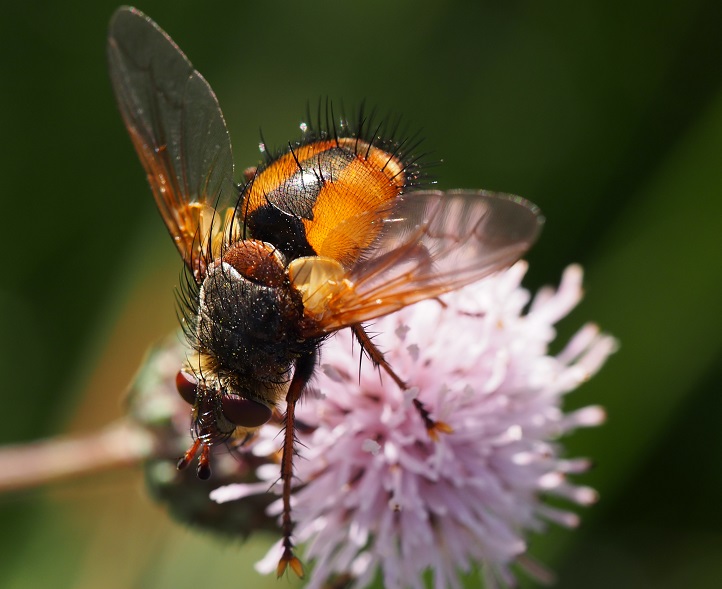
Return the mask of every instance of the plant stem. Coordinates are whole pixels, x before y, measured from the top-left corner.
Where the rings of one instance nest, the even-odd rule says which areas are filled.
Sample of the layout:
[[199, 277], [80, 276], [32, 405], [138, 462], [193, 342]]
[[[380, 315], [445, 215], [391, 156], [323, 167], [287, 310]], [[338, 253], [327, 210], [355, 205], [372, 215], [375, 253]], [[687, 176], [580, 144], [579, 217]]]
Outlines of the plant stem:
[[22, 444], [0, 447], [0, 492], [22, 490], [104, 471], [137, 465], [152, 452], [153, 444], [151, 436], [141, 428], [122, 418], [101, 430], [82, 436], [63, 436]]

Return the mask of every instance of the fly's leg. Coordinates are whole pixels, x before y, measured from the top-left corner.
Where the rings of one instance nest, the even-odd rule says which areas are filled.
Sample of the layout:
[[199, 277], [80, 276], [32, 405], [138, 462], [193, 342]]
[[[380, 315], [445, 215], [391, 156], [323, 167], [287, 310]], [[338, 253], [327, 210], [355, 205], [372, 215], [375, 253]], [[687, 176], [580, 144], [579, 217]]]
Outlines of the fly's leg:
[[286, 408], [284, 438], [281, 466], [281, 470], [283, 511], [282, 515], [283, 553], [277, 567], [277, 576], [281, 577], [289, 566], [300, 578], [304, 576], [303, 566], [300, 560], [295, 556], [292, 538], [294, 523], [292, 517], [290, 500], [292, 491], [294, 446], [296, 441], [295, 432], [295, 407], [313, 373], [316, 363], [316, 351], [310, 354], [302, 357], [297, 361], [293, 375], [286, 398]]
[[[402, 390], [407, 391], [409, 387], [406, 382], [397, 375], [385, 358], [383, 354], [374, 343], [361, 324], [356, 324], [351, 327], [364, 352], [366, 353], [374, 365], [382, 368], [394, 381]], [[430, 412], [418, 398], [414, 397], [412, 401], [426, 428], [429, 437], [436, 441], [441, 433], [451, 433], [453, 430], [446, 422], [434, 420], [431, 416]]]

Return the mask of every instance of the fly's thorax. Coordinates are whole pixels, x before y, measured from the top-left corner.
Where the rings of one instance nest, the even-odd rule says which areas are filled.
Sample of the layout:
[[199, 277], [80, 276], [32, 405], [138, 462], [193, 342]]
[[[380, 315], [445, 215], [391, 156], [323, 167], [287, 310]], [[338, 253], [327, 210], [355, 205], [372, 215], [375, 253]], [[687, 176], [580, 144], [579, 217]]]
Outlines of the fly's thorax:
[[259, 284], [271, 287], [282, 287], [286, 278], [285, 271], [286, 259], [275, 245], [254, 239], [244, 239], [236, 242], [224, 251], [221, 262], [226, 264], [248, 280]]
[[255, 382], [278, 384], [288, 380], [292, 365], [304, 343], [299, 334], [299, 327], [303, 314], [302, 296], [292, 286], [287, 277], [283, 259], [274, 246], [258, 241], [246, 240], [238, 243], [227, 250], [222, 258], [209, 268], [200, 287], [195, 337], [196, 350], [211, 360], [211, 372], [219, 374], [233, 374], [240, 378]]

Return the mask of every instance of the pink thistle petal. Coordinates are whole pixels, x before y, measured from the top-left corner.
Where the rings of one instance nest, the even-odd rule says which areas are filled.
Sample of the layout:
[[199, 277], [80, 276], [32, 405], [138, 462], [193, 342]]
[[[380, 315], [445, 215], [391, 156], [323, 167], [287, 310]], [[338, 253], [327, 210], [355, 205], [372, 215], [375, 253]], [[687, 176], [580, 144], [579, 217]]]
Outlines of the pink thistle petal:
[[216, 489], [210, 493], [210, 498], [218, 504], [243, 499], [247, 497], [264, 493], [268, 490], [268, 483], [262, 482], [260, 483], [238, 484], [230, 484]]

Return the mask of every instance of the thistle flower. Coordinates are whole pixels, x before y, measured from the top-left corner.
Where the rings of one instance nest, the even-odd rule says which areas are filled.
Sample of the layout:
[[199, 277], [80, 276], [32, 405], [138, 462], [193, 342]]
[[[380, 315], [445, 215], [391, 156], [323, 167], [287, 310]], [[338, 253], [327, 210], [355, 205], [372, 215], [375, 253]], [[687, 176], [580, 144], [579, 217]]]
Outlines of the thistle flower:
[[[324, 345], [321, 369], [297, 416], [306, 427], [300, 429], [293, 509], [296, 542], [306, 543], [306, 558], [315, 562], [307, 587], [319, 588], [338, 575], [354, 579], [352, 587], [364, 588], [380, 573], [385, 588], [424, 587], [424, 571], [432, 571], [435, 588], [460, 587], [459, 574], [479, 564], [488, 587], [515, 584], [510, 565], [525, 562], [525, 533], [542, 530], [548, 521], [571, 527], [578, 523], [575, 513], [545, 504], [544, 496], [555, 496], [583, 506], [596, 501], [594, 490], [571, 483], [567, 475], [587, 470], [587, 460], [566, 460], [556, 439], [578, 427], [598, 425], [605, 417], [600, 407], [589, 407], [565, 415], [561, 408], [562, 397], [592, 376], [615, 348], [615, 341], [590, 324], [581, 329], [558, 356], [549, 355], [548, 347], [555, 335], [554, 325], [580, 301], [582, 270], [576, 265], [565, 270], [559, 290], [543, 289], [534, 299], [519, 285], [527, 267], [520, 262], [509, 270], [437, 300], [424, 301], [381, 319], [372, 326], [378, 344], [397, 373], [405, 378], [410, 388], [404, 391], [367, 363], [357, 373], [358, 355], [347, 329]], [[417, 396], [434, 417], [454, 429], [433, 442], [411, 400]], [[239, 484], [218, 488], [211, 497], [220, 503], [250, 497], [259, 486]], [[259, 565], [259, 570], [274, 571], [280, 553], [277, 545]], [[259, 469], [258, 476], [272, 483], [278, 476], [277, 470]], [[253, 451], [264, 454], [278, 448], [261, 440]], [[276, 431], [269, 429], [263, 438], [271, 441]]]

